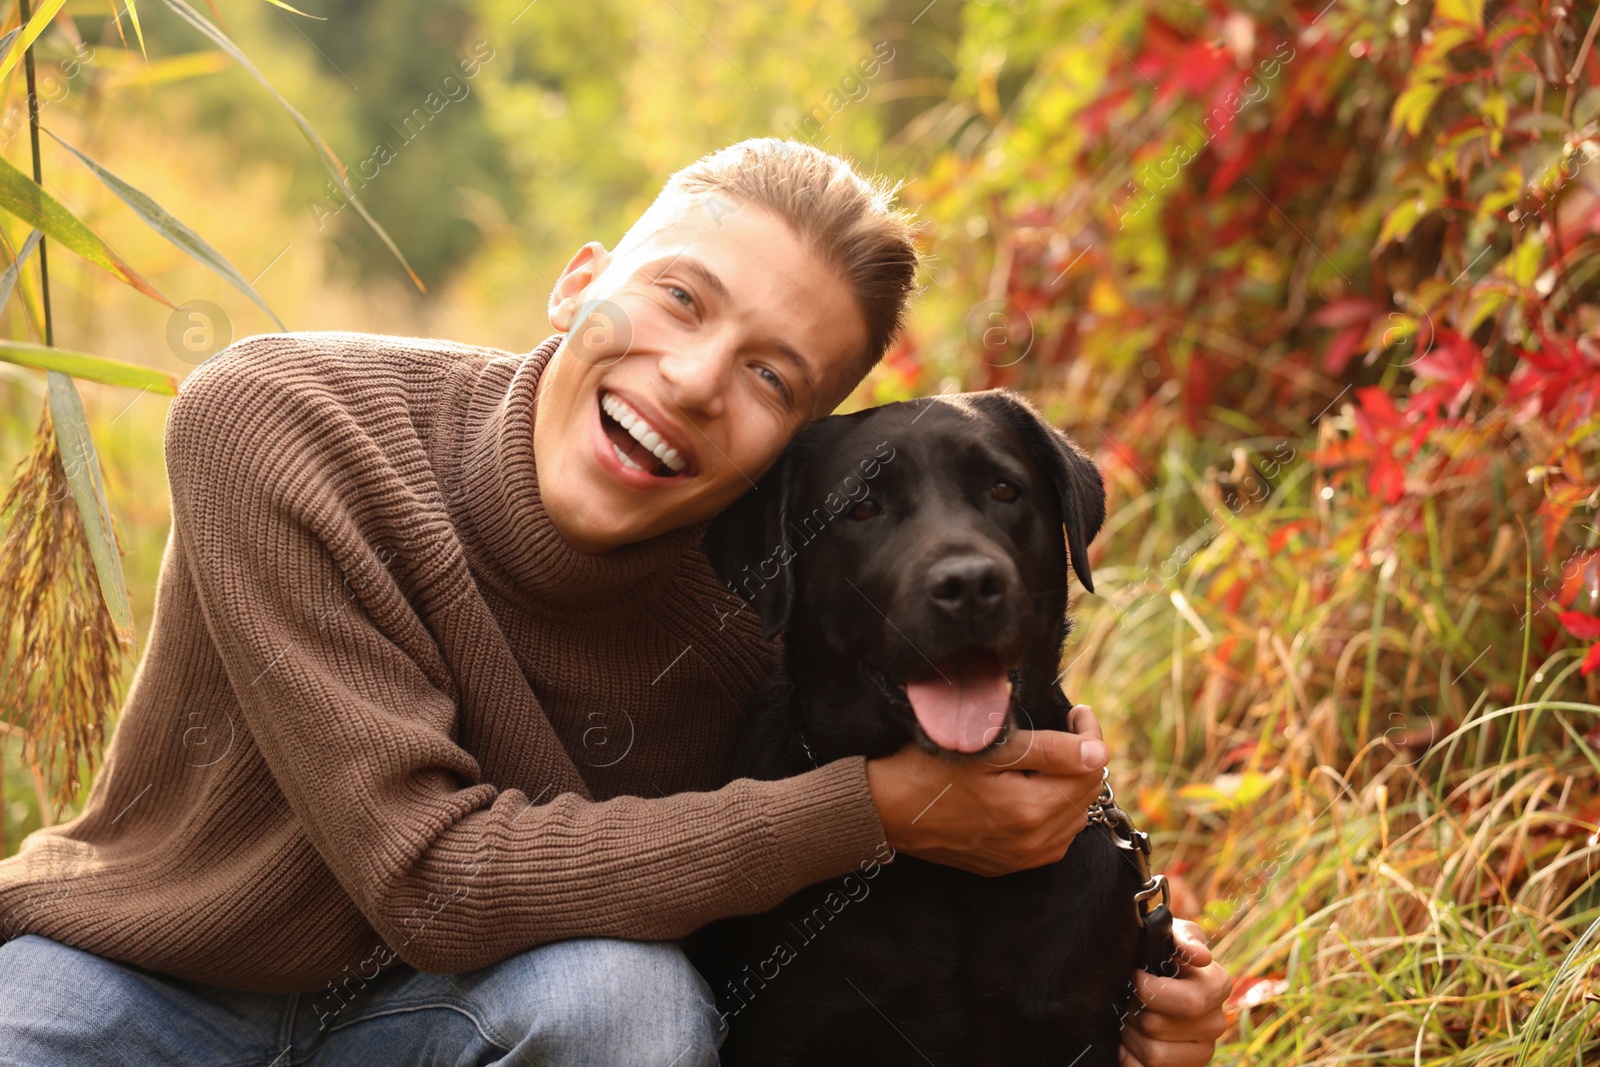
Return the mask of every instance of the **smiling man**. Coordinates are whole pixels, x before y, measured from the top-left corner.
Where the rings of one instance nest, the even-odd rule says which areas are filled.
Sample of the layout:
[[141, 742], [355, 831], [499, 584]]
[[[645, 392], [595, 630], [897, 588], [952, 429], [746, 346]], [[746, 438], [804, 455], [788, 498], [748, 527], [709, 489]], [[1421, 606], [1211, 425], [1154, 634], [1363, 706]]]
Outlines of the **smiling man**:
[[[881, 355], [898, 327], [916, 266], [908, 221], [841, 160], [800, 144], [761, 139], [733, 146], [682, 170], [613, 251], [591, 242], [574, 255], [549, 298], [554, 336], [522, 356], [437, 341], [342, 333], [266, 335], [238, 343], [191, 376], [170, 410], [165, 446], [174, 513], [150, 640], [103, 769], [79, 818], [31, 835], [0, 873], [0, 1064], [715, 1064], [721, 1023], [706, 985], [673, 942], [715, 918], [767, 909], [802, 887], [903, 852], [990, 875], [1058, 860], [1080, 829], [1107, 756], [1091, 713], [1079, 712], [1083, 734], [1024, 734], [1027, 755], [1005, 767], [944, 764], [911, 747], [883, 760], [844, 759], [782, 783], [725, 780], [740, 709], [773, 655], [751, 614], [731, 616], [698, 540], [709, 518], [748, 489], [808, 422], [829, 412]], [[1205, 1064], [1220, 1031], [1227, 976], [1188, 927], [1190, 961], [1177, 979], [1139, 978], [1146, 1007], [1125, 1031], [1127, 1061], [1157, 1067]]]

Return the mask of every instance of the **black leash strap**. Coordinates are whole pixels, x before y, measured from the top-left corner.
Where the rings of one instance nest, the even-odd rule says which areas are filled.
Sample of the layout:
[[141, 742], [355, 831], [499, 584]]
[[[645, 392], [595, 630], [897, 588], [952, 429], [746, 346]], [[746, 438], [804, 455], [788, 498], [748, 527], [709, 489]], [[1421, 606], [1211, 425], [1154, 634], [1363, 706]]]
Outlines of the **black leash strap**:
[[[1105, 827], [1118, 847], [1128, 854], [1139, 872], [1143, 884], [1134, 896], [1141, 932], [1140, 967], [1148, 972], [1166, 977], [1176, 977], [1178, 972], [1169, 887], [1166, 876], [1149, 872], [1150, 841], [1147, 834], [1137, 829], [1127, 813], [1115, 805], [1108, 769], [1103, 769], [1101, 794], [1089, 807], [1088, 821]], [[1160, 902], [1151, 908], [1150, 902], [1158, 898]]]

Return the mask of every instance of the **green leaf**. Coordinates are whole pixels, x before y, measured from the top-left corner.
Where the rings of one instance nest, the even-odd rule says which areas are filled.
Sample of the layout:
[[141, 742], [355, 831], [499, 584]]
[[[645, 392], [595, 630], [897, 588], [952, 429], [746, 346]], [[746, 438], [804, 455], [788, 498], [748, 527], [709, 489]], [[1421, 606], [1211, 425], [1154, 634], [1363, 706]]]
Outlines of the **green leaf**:
[[1483, 28], [1483, 17], [1482, 0], [1437, 0], [1434, 10], [1435, 17], [1450, 22], [1473, 27], [1481, 32]]
[[[1460, 26], [1446, 26], [1434, 27], [1432, 36], [1423, 47], [1422, 54], [1428, 62], [1436, 63], [1458, 47], [1476, 39], [1478, 35]], [[1440, 66], [1440, 77], [1445, 72]]]
[[1573, 127], [1581, 128], [1600, 116], [1600, 87], [1592, 87], [1587, 89], [1578, 97], [1572, 116]]
[[1379, 234], [1378, 245], [1383, 247], [1393, 241], [1404, 239], [1428, 210], [1427, 202], [1420, 196], [1408, 196], [1393, 207], [1384, 218]]
[[0, 361], [61, 373], [114, 386], [143, 389], [166, 395], [177, 395], [177, 384], [173, 376], [163, 371], [107, 357], [23, 341], [0, 340]]
[[1177, 790], [1178, 796], [1195, 804], [1205, 810], [1231, 811], [1243, 808], [1266, 794], [1274, 782], [1273, 776], [1253, 771], [1217, 775], [1213, 783], [1192, 783]]
[[54, 18], [64, 5], [65, 0], [45, 0], [33, 14], [27, 24], [22, 30], [20, 38], [12, 42], [11, 46], [0, 60], [0, 79], [10, 72], [17, 62]]
[[170, 307], [172, 303], [147, 280], [109, 248], [100, 237], [23, 172], [0, 156], [0, 207], [131, 286]]
[[216, 273], [246, 295], [272, 318], [280, 330], [286, 330], [285, 325], [237, 269], [197, 233], [168, 212], [148, 196], [48, 130], [44, 130], [92, 171], [124, 202], [165, 238]]
[[48, 382], [51, 417], [66, 474], [86, 535], [101, 592], [121, 643], [132, 645], [134, 639], [133, 619], [124, 576], [101, 477], [100, 466], [79, 394], [72, 378], [65, 374], [51, 371]]
[[1509, 163], [1496, 173], [1484, 176], [1495, 183], [1479, 196], [1476, 217], [1480, 224], [1498, 226], [1506, 211], [1520, 202], [1524, 195], [1521, 167]]
[[1504, 274], [1517, 285], [1524, 288], [1531, 286], [1534, 282], [1542, 265], [1544, 246], [1542, 242], [1535, 237], [1529, 237], [1518, 245], [1511, 253], [1502, 260], [1500, 266], [1504, 267]]
[[1479, 109], [1485, 120], [1489, 122], [1496, 131], [1503, 131], [1508, 120], [1508, 105], [1505, 95], [1496, 88], [1491, 88], [1485, 93], [1483, 102]]
[[148, 55], [136, 6], [136, 0], [127, 0], [126, 8], [140, 47], [142, 57], [148, 62]]
[[158, 58], [148, 63], [140, 63], [121, 57], [126, 55], [106, 49], [97, 55], [96, 63], [105, 70], [108, 88], [149, 87], [169, 84], [188, 79], [218, 73], [232, 64], [224, 53], [214, 50], [205, 50]]
[[316, 152], [341, 193], [397, 259], [420, 291], [427, 290], [390, 236], [367, 211], [347, 179], [345, 166], [303, 115], [271, 84], [240, 48], [218, 28], [183, 0], [163, 0], [166, 4], [242, 66], [272, 95], [289, 115]]
[[1567, 133], [1570, 129], [1569, 125], [1556, 115], [1536, 113], [1524, 113], [1510, 120], [1506, 127], [1508, 132], [1559, 135]]
[[1507, 299], [1507, 293], [1500, 289], [1491, 289], [1473, 295], [1461, 317], [1459, 328], [1460, 333], [1466, 336], [1471, 336], [1487, 318], [1497, 312]]
[[6, 305], [15, 286], [21, 266], [43, 235], [37, 230], [32, 230], [13, 260], [0, 276], [0, 310]]
[[1403, 128], [1414, 137], [1419, 133], [1441, 91], [1440, 84], [1433, 82], [1423, 81], [1408, 86], [1397, 98], [1391, 117], [1391, 127]]
[[[23, 304], [22, 310], [26, 321], [42, 331], [43, 315], [42, 291], [40, 287], [23, 285], [19, 287], [14, 286], [12, 295]], [[14, 248], [3, 227], [0, 227], [0, 246], [9, 258], [15, 260], [19, 258], [19, 249]], [[37, 231], [29, 230], [30, 234]]]

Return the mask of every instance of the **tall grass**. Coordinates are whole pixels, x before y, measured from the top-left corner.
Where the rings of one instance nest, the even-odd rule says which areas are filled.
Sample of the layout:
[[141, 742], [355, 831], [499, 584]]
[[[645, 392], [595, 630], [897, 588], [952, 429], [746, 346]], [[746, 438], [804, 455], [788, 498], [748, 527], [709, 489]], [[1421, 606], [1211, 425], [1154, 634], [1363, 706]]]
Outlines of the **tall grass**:
[[[1237, 1021], [1216, 1062], [1246, 1064], [1581, 1064], [1600, 1047], [1592, 1029], [1600, 900], [1595, 883], [1600, 807], [1600, 704], [1575, 650], [1524, 625], [1550, 577], [1529, 565], [1540, 554], [1516, 519], [1537, 507], [1538, 491], [1493, 475], [1442, 478], [1385, 528], [1370, 529], [1372, 501], [1311, 457], [1280, 464], [1281, 441], [1242, 441], [1219, 466], [1195, 470], [1210, 445], [1169, 424], [1151, 432], [1169, 444], [1151, 481], [1107, 455], [1116, 503], [1099, 547], [1098, 596], [1081, 598], [1068, 654], [1067, 693], [1096, 707], [1113, 746], [1115, 779], [1137, 789], [1136, 817], [1155, 834], [1156, 868], [1180, 872], [1181, 898], [1239, 980], [1229, 1009]], [[1336, 410], [1295, 451], [1309, 457], [1347, 424]]]

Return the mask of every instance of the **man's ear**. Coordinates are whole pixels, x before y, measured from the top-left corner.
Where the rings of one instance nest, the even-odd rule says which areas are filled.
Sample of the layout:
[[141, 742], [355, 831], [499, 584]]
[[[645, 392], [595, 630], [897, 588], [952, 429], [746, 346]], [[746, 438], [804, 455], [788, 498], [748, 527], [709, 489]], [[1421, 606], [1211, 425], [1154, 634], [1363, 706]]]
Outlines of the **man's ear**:
[[704, 536], [703, 546], [720, 580], [757, 609], [766, 639], [771, 640], [788, 622], [794, 598], [793, 547], [787, 544], [787, 527], [796, 463], [791, 457], [795, 449], [790, 446], [757, 485], [713, 518]]
[[569, 261], [552, 289], [548, 304], [549, 321], [555, 330], [565, 333], [571, 330], [578, 309], [584, 301], [584, 293], [593, 281], [604, 269], [609, 260], [609, 254], [603, 244], [597, 241], [591, 241], [582, 246]]
[[1063, 432], [1048, 423], [1033, 405], [1020, 395], [1008, 390], [998, 389], [970, 395], [969, 399], [999, 415], [1021, 434], [1031, 453], [1053, 480], [1060, 507], [1072, 569], [1085, 591], [1094, 592], [1094, 586], [1088, 558], [1088, 546], [1103, 526], [1106, 513], [1106, 501], [1103, 479], [1092, 459]]

